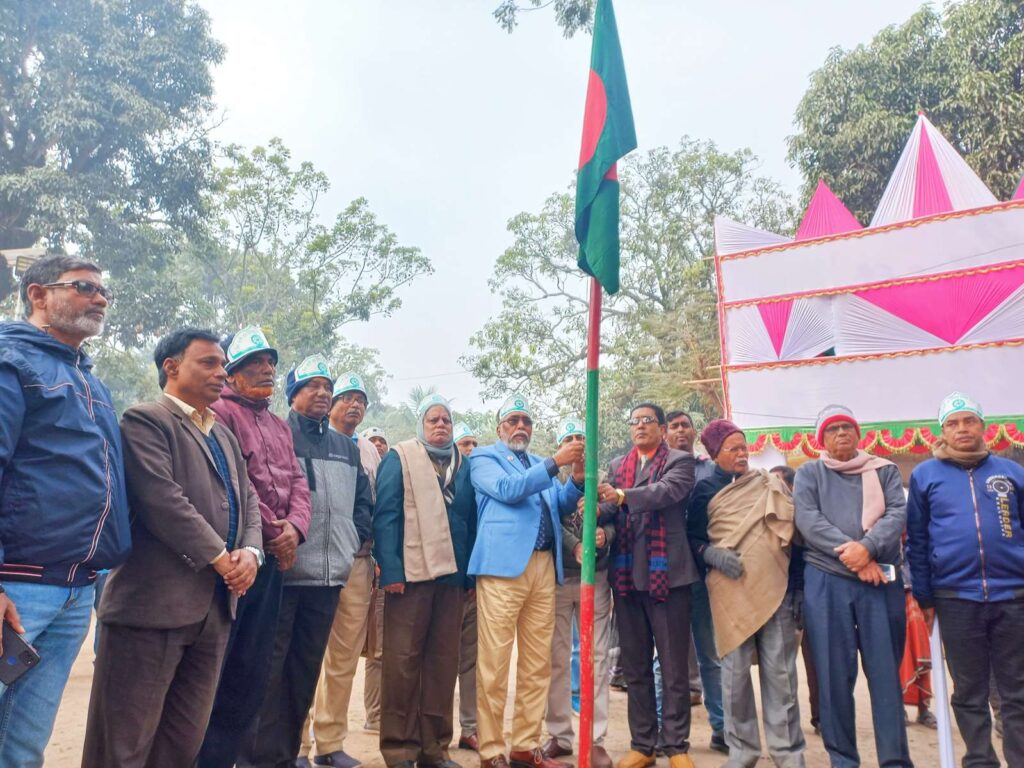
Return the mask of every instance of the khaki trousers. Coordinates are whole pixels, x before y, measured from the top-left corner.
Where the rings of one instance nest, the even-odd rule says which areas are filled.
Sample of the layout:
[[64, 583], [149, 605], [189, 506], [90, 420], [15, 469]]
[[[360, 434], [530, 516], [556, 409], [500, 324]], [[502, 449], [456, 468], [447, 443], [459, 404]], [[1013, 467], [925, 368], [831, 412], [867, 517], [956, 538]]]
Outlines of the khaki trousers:
[[317, 755], [322, 755], [342, 750], [348, 733], [348, 712], [353, 680], [365, 641], [370, 608], [370, 600], [373, 578], [373, 560], [369, 557], [356, 557], [348, 581], [342, 590], [330, 633], [314, 704], [303, 730], [300, 757], [311, 754], [309, 727], [312, 720]]
[[369, 624], [368, 632], [372, 630], [375, 637], [368, 638], [366, 659], [364, 667], [364, 707], [366, 714], [366, 724], [379, 729], [381, 717], [381, 693], [384, 623], [385, 591], [377, 588], [373, 593], [371, 609], [374, 618]]
[[[551, 686], [547, 704], [546, 726], [549, 734], [564, 749], [572, 750], [574, 746], [573, 715], [571, 707], [571, 681], [572, 625], [579, 622], [581, 601], [581, 582], [579, 576], [565, 578], [565, 583], [556, 587], [556, 603], [553, 639], [551, 649]], [[593, 745], [602, 747], [607, 734], [609, 694], [608, 655], [612, 598], [606, 569], [595, 573], [594, 600], [594, 634], [593, 639], [594, 675]]]
[[513, 642], [519, 645], [512, 733], [512, 751], [531, 750], [541, 746], [542, 726], [550, 683], [556, 578], [552, 552], [535, 550], [522, 574], [514, 578], [477, 576], [478, 639], [477, 684], [478, 732], [481, 761], [505, 754], [504, 715]]

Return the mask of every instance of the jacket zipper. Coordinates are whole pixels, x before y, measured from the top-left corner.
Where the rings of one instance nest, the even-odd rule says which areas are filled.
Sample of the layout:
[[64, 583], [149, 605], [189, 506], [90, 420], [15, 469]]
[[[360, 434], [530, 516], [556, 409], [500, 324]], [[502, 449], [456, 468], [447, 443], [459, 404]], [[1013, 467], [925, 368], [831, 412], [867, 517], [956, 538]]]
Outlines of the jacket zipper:
[[984, 601], [988, 602], [989, 598], [988, 586], [985, 562], [985, 554], [981, 527], [980, 514], [976, 494], [973, 469], [968, 469], [968, 473], [971, 491], [978, 540], [981, 568], [981, 576]]
[[[104, 458], [106, 493], [105, 505], [94, 533], [90, 549], [84, 560], [73, 564], [69, 571], [68, 578], [68, 584], [73, 583], [80, 565], [93, 556], [98, 546], [100, 536], [111, 507], [112, 488], [109, 458], [109, 445], [104, 437]], [[95, 423], [96, 419], [91, 389], [86, 378], [79, 368], [82, 352], [77, 350], [74, 368], [82, 383], [85, 391], [89, 416]]]

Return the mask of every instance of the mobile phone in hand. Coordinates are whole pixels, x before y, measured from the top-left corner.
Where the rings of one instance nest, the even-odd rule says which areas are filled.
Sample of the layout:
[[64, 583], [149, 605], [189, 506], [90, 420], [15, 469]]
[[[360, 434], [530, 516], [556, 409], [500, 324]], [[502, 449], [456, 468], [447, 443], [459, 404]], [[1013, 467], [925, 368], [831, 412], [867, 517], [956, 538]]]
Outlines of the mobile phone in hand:
[[2, 642], [3, 650], [0, 656], [0, 683], [9, 686], [40, 662], [40, 657], [35, 648], [21, 637], [8, 622], [4, 621], [2, 625]]
[[893, 564], [880, 564], [879, 565], [883, 574], [886, 583], [893, 583], [896, 578], [896, 570]]

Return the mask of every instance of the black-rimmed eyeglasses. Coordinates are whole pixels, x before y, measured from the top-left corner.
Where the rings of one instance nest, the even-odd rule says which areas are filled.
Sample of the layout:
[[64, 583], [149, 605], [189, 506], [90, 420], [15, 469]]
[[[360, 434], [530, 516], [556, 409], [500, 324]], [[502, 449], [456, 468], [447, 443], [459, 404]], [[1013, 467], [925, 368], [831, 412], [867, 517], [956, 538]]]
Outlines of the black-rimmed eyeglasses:
[[104, 298], [107, 302], [111, 302], [114, 297], [113, 291], [102, 285], [83, 280], [70, 280], [43, 284], [43, 288], [73, 287], [79, 295], [86, 296], [91, 298], [98, 294]]

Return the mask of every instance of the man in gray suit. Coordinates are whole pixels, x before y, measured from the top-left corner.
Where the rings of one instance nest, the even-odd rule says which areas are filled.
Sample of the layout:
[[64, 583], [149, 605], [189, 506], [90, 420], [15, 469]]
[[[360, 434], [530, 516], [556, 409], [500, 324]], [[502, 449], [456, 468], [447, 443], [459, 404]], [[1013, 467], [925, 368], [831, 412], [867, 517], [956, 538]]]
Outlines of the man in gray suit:
[[134, 546], [130, 559], [111, 573], [97, 614], [102, 622], [85, 741], [83, 768], [186, 767], [194, 762], [204, 737], [237, 600], [252, 584], [263, 561], [260, 513], [237, 441], [231, 432], [216, 422], [208, 406], [218, 399], [225, 383], [224, 354], [214, 333], [184, 328], [161, 339], [154, 355], [164, 395], [157, 401], [133, 406], [122, 417], [127, 485]]
[[688, 666], [691, 586], [699, 577], [686, 536], [686, 504], [694, 483], [694, 457], [689, 453], [669, 448], [665, 441], [666, 419], [663, 409], [654, 403], [641, 403], [632, 409], [629, 420], [633, 449], [611, 462], [607, 482], [598, 487], [602, 518], [614, 513], [616, 525], [612, 580], [616, 619], [620, 638], [621, 662], [627, 682], [627, 712], [631, 735], [631, 750], [618, 763], [616, 768], [646, 768], [654, 765], [658, 731], [652, 654], [656, 647], [663, 677], [662, 737], [671, 768], [693, 768], [689, 755], [690, 707]]

